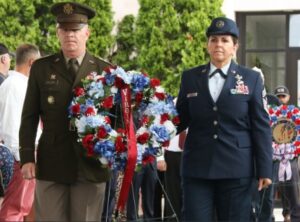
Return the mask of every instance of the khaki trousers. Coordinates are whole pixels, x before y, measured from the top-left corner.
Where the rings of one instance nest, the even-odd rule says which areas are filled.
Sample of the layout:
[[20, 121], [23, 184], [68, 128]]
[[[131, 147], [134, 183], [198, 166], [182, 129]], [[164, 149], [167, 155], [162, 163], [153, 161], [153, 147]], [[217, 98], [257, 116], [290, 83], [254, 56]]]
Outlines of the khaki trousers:
[[36, 181], [35, 201], [36, 221], [101, 221], [101, 218], [105, 193], [105, 189], [106, 183], [93, 183], [89, 182], [82, 178], [79, 178], [75, 184], [61, 184], [49, 181], [37, 180]]

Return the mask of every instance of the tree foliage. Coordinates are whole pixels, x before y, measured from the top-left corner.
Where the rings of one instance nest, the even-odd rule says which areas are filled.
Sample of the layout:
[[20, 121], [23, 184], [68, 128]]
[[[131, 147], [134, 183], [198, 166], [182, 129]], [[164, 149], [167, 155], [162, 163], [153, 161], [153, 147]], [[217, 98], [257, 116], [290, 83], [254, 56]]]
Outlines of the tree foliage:
[[114, 52], [111, 56], [111, 60], [113, 64], [119, 64], [126, 70], [133, 70], [138, 68], [137, 65], [136, 61], [135, 44], [134, 32], [135, 18], [133, 15], [126, 15], [118, 25], [117, 28], [117, 33], [115, 39]]
[[[5, 18], [1, 24], [0, 22], [0, 42], [5, 43], [12, 51], [20, 44], [25, 42], [35, 44], [39, 47], [44, 54], [50, 54], [57, 51], [59, 48], [59, 43], [56, 36], [56, 24], [55, 17], [50, 12], [50, 6], [57, 2], [63, 2], [60, 0], [0, 0], [0, 17]], [[108, 49], [112, 47], [113, 39], [111, 33], [113, 26], [113, 21], [111, 5], [111, 0], [99, 0], [95, 1], [83, 0], [79, 0], [76, 2], [84, 3], [96, 10], [96, 17], [90, 21], [90, 27], [92, 31], [88, 45], [88, 48], [93, 54], [104, 57], [108, 56]]]
[[222, 0], [159, 0], [155, 1], [149, 0], [139, 0], [140, 8], [137, 19], [135, 33], [136, 43], [137, 63], [139, 67], [143, 67], [148, 73], [161, 79], [166, 89], [174, 95], [178, 92], [180, 76], [183, 70], [198, 65], [207, 61], [206, 48], [206, 40], [205, 33], [206, 29], [209, 25], [212, 18], [222, 15], [221, 10]]

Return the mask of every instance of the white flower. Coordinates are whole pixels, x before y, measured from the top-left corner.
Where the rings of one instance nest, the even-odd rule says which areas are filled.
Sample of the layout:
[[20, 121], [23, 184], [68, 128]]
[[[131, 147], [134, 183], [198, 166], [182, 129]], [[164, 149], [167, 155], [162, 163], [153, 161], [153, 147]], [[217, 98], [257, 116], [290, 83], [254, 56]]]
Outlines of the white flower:
[[118, 88], [114, 86], [112, 86], [110, 90], [111, 92], [111, 94], [117, 94], [118, 90]]

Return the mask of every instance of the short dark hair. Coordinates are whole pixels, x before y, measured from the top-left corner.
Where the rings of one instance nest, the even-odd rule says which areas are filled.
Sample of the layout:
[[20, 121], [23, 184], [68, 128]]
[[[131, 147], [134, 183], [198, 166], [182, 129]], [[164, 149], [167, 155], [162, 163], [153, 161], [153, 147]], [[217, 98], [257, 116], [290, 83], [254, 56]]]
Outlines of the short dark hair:
[[25, 63], [26, 62], [34, 56], [37, 56], [35, 55], [39, 54], [39, 50], [37, 46], [30, 44], [21, 44], [16, 50], [16, 65], [20, 65]]

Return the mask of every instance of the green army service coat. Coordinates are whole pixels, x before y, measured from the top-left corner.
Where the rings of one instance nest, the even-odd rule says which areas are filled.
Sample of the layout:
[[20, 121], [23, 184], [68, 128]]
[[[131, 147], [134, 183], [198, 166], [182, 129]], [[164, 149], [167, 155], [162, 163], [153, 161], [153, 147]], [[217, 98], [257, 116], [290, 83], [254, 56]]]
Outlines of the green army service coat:
[[[62, 52], [36, 60], [32, 66], [29, 77], [28, 86], [23, 108], [20, 130], [20, 152], [21, 164], [32, 162], [36, 162], [36, 175], [37, 179], [57, 182], [60, 183], [74, 183], [78, 176], [78, 172], [82, 172], [86, 179], [92, 182], [103, 182], [108, 180], [110, 176], [109, 170], [101, 165], [99, 161], [94, 159], [88, 158], [83, 154], [83, 149], [81, 145], [77, 140], [77, 132], [70, 127], [68, 114], [68, 110], [73, 96], [72, 91], [75, 87], [81, 84], [81, 79], [90, 73], [94, 71], [101, 73], [104, 68], [110, 64], [92, 55], [87, 52], [78, 71], [75, 81], [73, 82], [71, 74], [67, 72], [67, 67]], [[35, 142], [37, 127], [41, 118], [43, 131], [38, 144], [36, 154], [35, 151]]]

